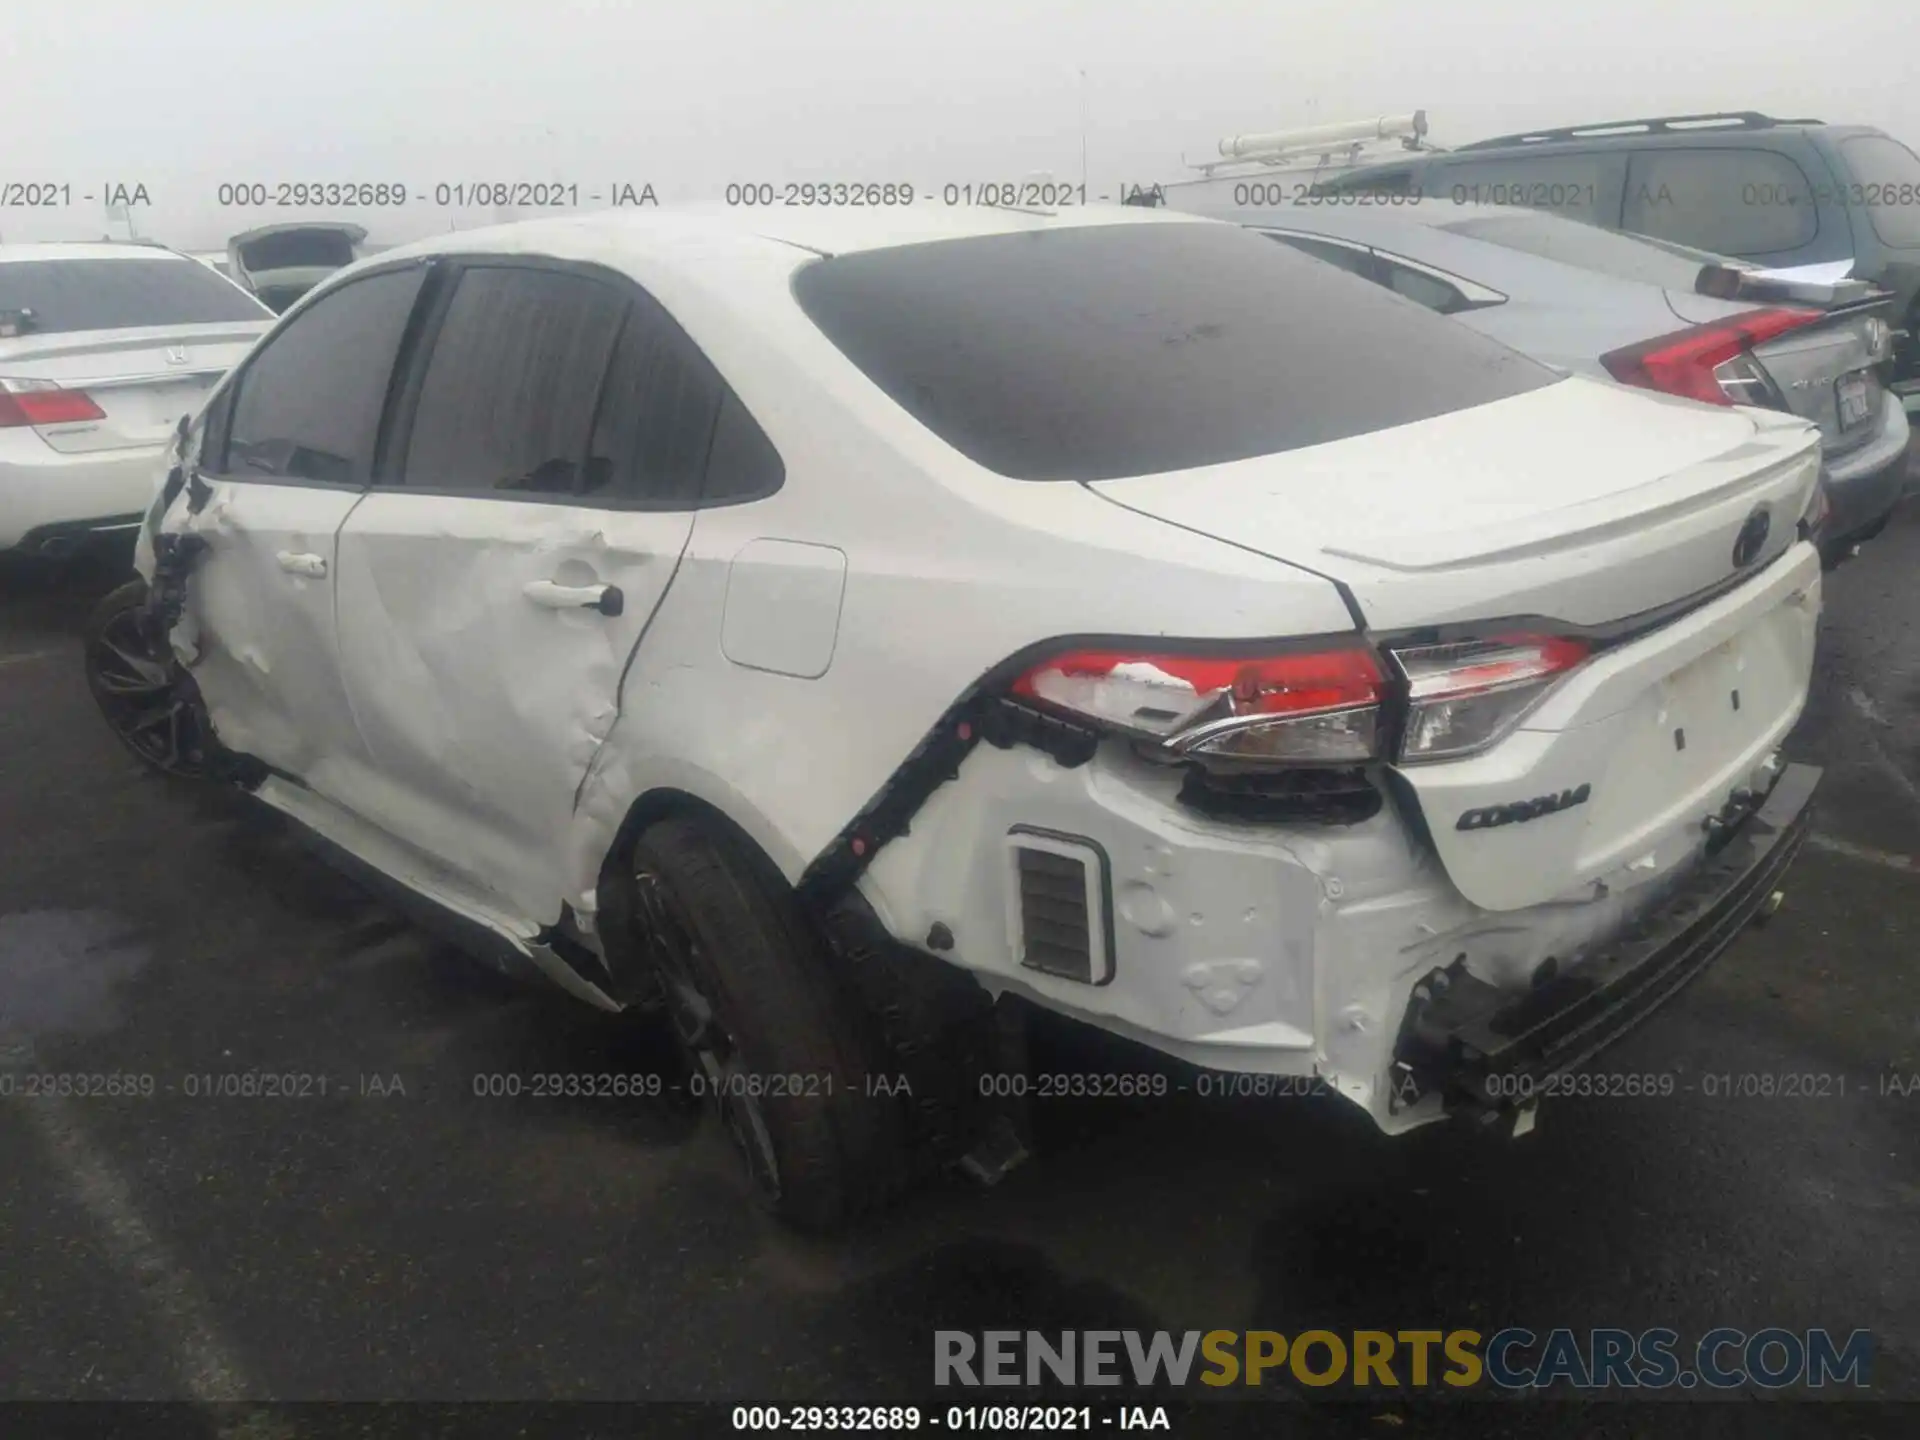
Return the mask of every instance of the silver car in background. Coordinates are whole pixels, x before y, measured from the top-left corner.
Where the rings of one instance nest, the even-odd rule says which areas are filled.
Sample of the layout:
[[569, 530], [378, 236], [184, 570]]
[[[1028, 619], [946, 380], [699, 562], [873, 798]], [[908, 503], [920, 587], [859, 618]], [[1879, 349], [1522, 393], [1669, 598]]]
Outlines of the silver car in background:
[[1822, 285], [1778, 279], [1744, 262], [1527, 209], [1427, 201], [1357, 203], [1345, 197], [1229, 214], [1303, 251], [1369, 278], [1553, 366], [1717, 404], [1748, 404], [1792, 411], [1820, 427], [1829, 513], [1821, 529], [1821, 549], [1831, 565], [1880, 530], [1907, 488], [1909, 440], [1908, 416], [1883, 381], [1893, 351], [1885, 293], [1856, 280]]

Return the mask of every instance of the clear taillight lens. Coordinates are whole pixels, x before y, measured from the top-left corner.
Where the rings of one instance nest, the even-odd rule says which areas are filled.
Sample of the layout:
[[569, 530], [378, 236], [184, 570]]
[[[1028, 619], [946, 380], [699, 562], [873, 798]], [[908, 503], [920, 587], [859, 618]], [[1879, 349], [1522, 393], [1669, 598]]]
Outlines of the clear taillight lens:
[[1585, 642], [1565, 637], [1540, 635], [1512, 635], [1393, 650], [1408, 683], [1408, 715], [1400, 749], [1400, 761], [1410, 763], [1460, 758], [1487, 749], [1508, 734], [1562, 676], [1583, 662], [1592, 651]]
[[1052, 656], [1024, 672], [1011, 687], [1014, 694], [1139, 737], [1155, 739], [1174, 754], [1267, 764], [1359, 763], [1376, 757], [1386, 676], [1373, 651], [1357, 644], [1340, 648], [1265, 655], [1193, 655], [1154, 650], [1071, 650]]
[[1753, 354], [1743, 352], [1715, 368], [1713, 375], [1721, 390], [1733, 403], [1787, 411], [1789, 407], [1777, 384]]

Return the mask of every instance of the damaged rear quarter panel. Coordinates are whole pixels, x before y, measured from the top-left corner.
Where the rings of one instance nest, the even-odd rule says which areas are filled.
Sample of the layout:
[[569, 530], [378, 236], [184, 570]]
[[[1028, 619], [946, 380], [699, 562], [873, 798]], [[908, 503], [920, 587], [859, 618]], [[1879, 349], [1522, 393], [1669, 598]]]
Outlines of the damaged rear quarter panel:
[[[701, 332], [701, 341], [783, 455], [785, 486], [762, 501], [701, 511], [675, 582], [627, 676], [618, 720], [582, 791], [570, 856], [575, 909], [591, 904], [602, 861], [634, 802], [656, 790], [679, 790], [717, 807], [745, 830], [792, 882], [880, 790], [950, 706], [987, 672], [1030, 645], [1069, 636], [1252, 638], [1348, 632], [1353, 622], [1333, 586], [1290, 566], [1110, 505], [1076, 484], [1016, 481], [991, 474], [959, 456], [881, 394], [821, 335], [810, 330], [779, 347], [758, 345], [747, 320]], [[765, 556], [777, 563], [792, 545], [829, 547], [845, 555], [844, 588], [828, 666], [813, 678], [824, 644], [777, 672], [729, 660], [735, 637], [723, 636], [729, 584]], [[791, 307], [783, 282], [762, 303]]]

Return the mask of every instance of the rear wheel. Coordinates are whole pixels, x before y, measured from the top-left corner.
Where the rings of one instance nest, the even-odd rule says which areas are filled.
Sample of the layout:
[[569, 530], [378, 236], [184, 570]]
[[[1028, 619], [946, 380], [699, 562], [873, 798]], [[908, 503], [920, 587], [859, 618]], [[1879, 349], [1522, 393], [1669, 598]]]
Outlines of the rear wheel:
[[147, 766], [162, 773], [187, 778], [203, 778], [207, 771], [204, 724], [193, 683], [175, 657], [165, 636], [156, 635], [145, 614], [147, 582], [137, 578], [111, 592], [97, 603], [85, 630], [85, 666], [89, 687], [107, 723], [124, 745]]
[[688, 817], [672, 817], [649, 826], [635, 844], [631, 873], [634, 937], [659, 976], [667, 1019], [689, 1063], [689, 1086], [716, 1110], [743, 1162], [758, 1202], [797, 1228], [825, 1232], [841, 1227], [890, 1193], [889, 1177], [896, 1172], [888, 1102], [871, 1097], [857, 1023], [823, 963], [818, 940], [795, 899], [743, 844], [717, 825]]

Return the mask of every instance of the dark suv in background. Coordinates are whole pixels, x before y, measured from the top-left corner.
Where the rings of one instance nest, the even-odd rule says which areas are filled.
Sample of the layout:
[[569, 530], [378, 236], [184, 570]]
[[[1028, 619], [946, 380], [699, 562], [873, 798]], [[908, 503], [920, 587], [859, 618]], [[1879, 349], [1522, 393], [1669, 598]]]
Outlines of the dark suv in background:
[[1895, 349], [1891, 382], [1910, 412], [1920, 404], [1920, 155], [1876, 128], [1741, 112], [1648, 119], [1514, 134], [1368, 167], [1323, 183], [1316, 191], [1323, 196], [1371, 194], [1546, 209], [1602, 227], [1639, 233], [1781, 269], [1851, 262], [1850, 274], [1894, 292]]

